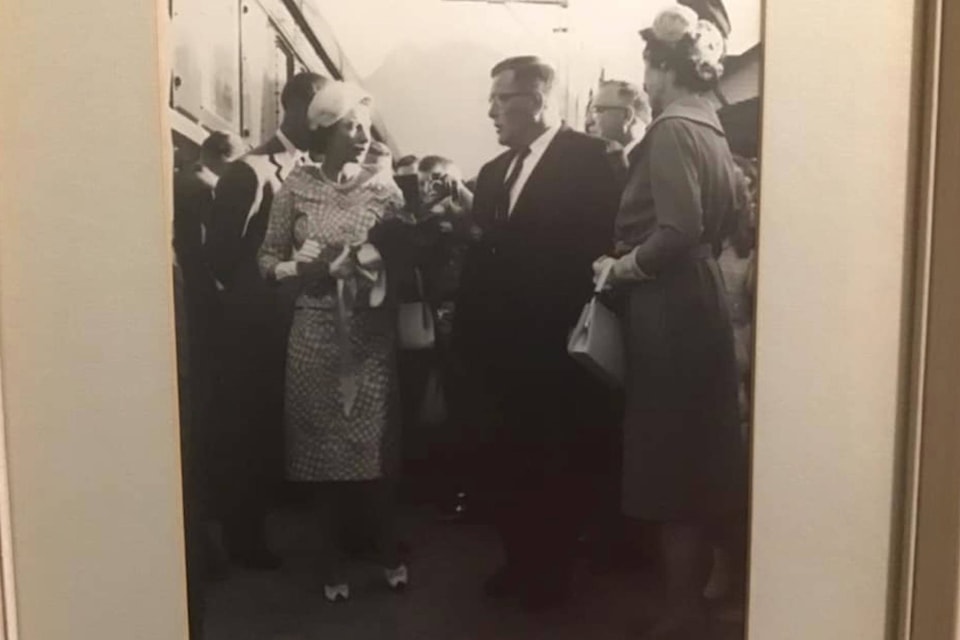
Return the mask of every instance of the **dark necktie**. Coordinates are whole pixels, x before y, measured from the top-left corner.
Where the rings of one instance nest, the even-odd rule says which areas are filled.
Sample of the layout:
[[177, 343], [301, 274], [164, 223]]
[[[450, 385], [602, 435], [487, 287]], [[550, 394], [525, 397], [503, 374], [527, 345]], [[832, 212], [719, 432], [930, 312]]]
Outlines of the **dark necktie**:
[[523, 148], [518, 149], [514, 155], [515, 161], [512, 169], [503, 184], [503, 189], [499, 201], [497, 209], [497, 222], [504, 222], [508, 220], [510, 209], [510, 198], [511, 192], [517, 181], [522, 171], [525, 159], [530, 154], [530, 150], [527, 146]]

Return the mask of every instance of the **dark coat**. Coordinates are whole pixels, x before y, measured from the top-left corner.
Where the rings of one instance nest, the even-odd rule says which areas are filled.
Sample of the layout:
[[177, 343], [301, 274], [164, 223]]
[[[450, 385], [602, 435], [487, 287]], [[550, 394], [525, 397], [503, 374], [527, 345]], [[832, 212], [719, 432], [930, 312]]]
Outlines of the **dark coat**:
[[484, 233], [467, 253], [458, 301], [455, 332], [457, 345], [472, 366], [538, 372], [570, 367], [571, 361], [565, 350], [568, 336], [591, 292], [592, 261], [610, 250], [614, 217], [620, 192], [602, 140], [564, 129], [558, 132], [521, 191], [507, 223], [495, 222], [495, 207], [513, 155], [508, 151], [485, 165], [479, 173], [472, 217]]
[[257, 262], [257, 255], [266, 232], [272, 201], [287, 174], [296, 164], [295, 160], [275, 137], [258, 149], [229, 165], [217, 184], [207, 244], [207, 255], [214, 276], [227, 291], [246, 291], [252, 294], [264, 291], [265, 284], [260, 274]]
[[674, 103], [655, 119], [641, 143], [631, 153], [631, 169], [616, 222], [616, 250], [619, 255], [637, 247], [637, 262], [646, 273], [655, 274], [669, 267], [670, 263], [702, 244], [710, 244], [718, 256], [722, 239], [729, 234], [736, 223], [735, 212], [742, 205], [737, 200], [736, 170], [723, 128], [712, 106], [703, 98], [691, 97]]
[[658, 521], [702, 521], [745, 508], [746, 452], [739, 423], [738, 382], [732, 328], [714, 248], [719, 246], [735, 208], [734, 164], [724, 134], [713, 108], [702, 98], [691, 97], [672, 104], [653, 122], [643, 142], [632, 152], [630, 174], [616, 221], [617, 253], [635, 250], [638, 265], [655, 279], [622, 287], [628, 367], [623, 459], [623, 507], [627, 516]]
[[257, 256], [265, 235], [272, 203], [285, 177], [296, 164], [296, 157], [285, 149], [276, 137], [257, 150], [229, 165], [217, 184], [210, 230], [207, 240], [207, 255], [212, 272], [221, 287], [215, 342], [217, 378], [211, 475], [217, 492], [222, 494], [226, 510], [262, 510], [267, 489], [281, 477], [283, 392], [286, 338], [292, 315], [292, 296], [261, 277]]
[[184, 169], [174, 175], [174, 197], [173, 244], [177, 259], [189, 288], [212, 287], [212, 283], [203, 252], [204, 227], [209, 227], [213, 205], [215, 184], [202, 179], [198, 171], [193, 169]]

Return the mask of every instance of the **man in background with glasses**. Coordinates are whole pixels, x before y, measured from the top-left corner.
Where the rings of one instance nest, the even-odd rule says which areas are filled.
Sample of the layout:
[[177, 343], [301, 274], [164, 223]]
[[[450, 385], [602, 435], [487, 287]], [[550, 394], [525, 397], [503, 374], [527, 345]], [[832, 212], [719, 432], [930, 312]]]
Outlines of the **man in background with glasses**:
[[630, 154], [641, 141], [652, 118], [651, 108], [645, 93], [637, 86], [626, 81], [612, 80], [602, 82], [591, 104], [591, 115], [596, 134], [609, 142], [608, 151], [618, 176], [625, 180]]

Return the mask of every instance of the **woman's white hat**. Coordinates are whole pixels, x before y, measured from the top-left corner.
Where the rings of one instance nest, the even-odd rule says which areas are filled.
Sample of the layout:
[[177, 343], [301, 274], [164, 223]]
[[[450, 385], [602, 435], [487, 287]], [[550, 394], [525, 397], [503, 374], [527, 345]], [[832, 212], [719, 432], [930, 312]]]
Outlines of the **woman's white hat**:
[[352, 110], [360, 105], [368, 107], [372, 105], [372, 97], [360, 86], [350, 82], [340, 81], [333, 81], [327, 83], [315, 93], [307, 109], [307, 118], [309, 127], [312, 131], [318, 128], [331, 126], [343, 118]]

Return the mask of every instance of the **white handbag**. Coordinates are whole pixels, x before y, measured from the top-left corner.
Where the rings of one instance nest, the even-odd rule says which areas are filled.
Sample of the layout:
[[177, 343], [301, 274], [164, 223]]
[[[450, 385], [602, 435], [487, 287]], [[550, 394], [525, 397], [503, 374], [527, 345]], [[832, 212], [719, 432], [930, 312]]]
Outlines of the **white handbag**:
[[620, 387], [624, 385], [626, 365], [625, 345], [620, 321], [616, 314], [599, 301], [598, 296], [603, 291], [613, 266], [613, 261], [610, 261], [597, 281], [592, 298], [585, 306], [568, 342], [568, 353], [590, 371], [610, 385]]
[[436, 340], [436, 334], [433, 311], [429, 304], [423, 301], [423, 287], [422, 278], [418, 268], [415, 272], [421, 301], [400, 304], [398, 311], [398, 343], [400, 348], [413, 350], [428, 349], [434, 347]]

